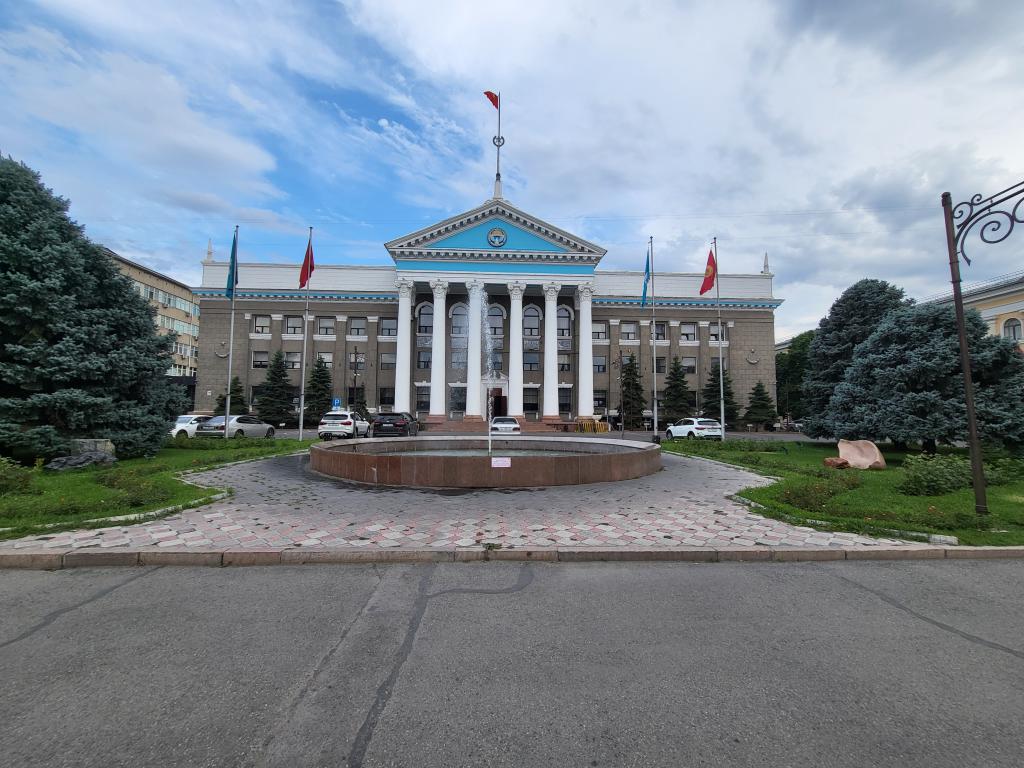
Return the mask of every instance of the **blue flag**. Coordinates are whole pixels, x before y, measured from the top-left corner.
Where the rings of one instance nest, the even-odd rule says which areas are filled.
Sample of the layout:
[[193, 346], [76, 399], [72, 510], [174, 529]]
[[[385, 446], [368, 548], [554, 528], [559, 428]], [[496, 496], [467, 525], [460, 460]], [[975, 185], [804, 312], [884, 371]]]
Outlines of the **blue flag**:
[[645, 268], [642, 292], [642, 298], [641, 307], [646, 306], [646, 300], [648, 285], [650, 281], [650, 254], [648, 252], [645, 264]]
[[238, 284], [237, 252], [238, 242], [238, 229], [236, 225], [230, 257], [229, 268], [227, 277], [226, 292], [227, 298], [232, 299], [234, 298], [235, 289]]

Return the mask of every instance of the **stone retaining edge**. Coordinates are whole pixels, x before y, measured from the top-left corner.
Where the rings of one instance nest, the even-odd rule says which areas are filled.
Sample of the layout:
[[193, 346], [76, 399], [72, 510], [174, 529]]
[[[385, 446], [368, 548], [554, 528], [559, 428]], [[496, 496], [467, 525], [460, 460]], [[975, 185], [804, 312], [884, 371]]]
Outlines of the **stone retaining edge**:
[[1024, 559], [1024, 546], [956, 546], [938, 547], [920, 546], [916, 547], [871, 547], [855, 548], [795, 547], [669, 548], [621, 547], [610, 548], [582, 547], [491, 549], [476, 547], [449, 549], [363, 549], [305, 550], [293, 548], [237, 549], [160, 549], [156, 548], [120, 549], [26, 549], [15, 551], [0, 551], [0, 569], [58, 570], [63, 568], [113, 566], [243, 566], [321, 564], [479, 562], [485, 561], [594, 562], [680, 562], [703, 563], [744, 562], [793, 562], [964, 559]]

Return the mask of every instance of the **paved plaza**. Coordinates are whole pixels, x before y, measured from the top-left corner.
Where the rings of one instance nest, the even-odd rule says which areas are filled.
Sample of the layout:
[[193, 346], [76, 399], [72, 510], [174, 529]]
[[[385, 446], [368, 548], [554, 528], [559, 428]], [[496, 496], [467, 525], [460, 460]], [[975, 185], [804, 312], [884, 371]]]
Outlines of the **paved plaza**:
[[699, 459], [664, 454], [664, 470], [649, 477], [620, 482], [539, 489], [452, 491], [370, 488], [324, 478], [308, 471], [308, 456], [288, 456], [224, 467], [191, 476], [191, 480], [211, 487], [232, 487], [236, 492], [228, 499], [144, 524], [48, 534], [0, 543], [0, 548], [124, 548], [155, 547], [179, 549], [297, 548], [320, 549], [361, 548], [458, 548], [491, 545], [504, 548], [573, 547], [650, 547], [824, 547], [923, 546], [916, 543], [815, 530], [765, 518], [727, 497], [743, 488], [768, 484], [772, 481], [743, 470]]

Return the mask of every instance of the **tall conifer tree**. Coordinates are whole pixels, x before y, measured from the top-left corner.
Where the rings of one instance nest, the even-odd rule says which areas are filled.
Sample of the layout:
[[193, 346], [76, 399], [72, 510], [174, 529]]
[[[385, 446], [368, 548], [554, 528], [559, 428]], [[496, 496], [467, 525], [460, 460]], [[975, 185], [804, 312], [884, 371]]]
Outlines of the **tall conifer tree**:
[[776, 416], [776, 409], [771, 397], [762, 381], [758, 381], [752, 389], [749, 398], [749, 403], [742, 420], [753, 425], [759, 430], [761, 426], [773, 422]]
[[670, 423], [687, 416], [692, 412], [693, 404], [693, 394], [687, 385], [685, 370], [679, 357], [674, 357], [666, 378], [664, 397], [665, 420]]
[[271, 358], [268, 365], [265, 379], [255, 403], [260, 419], [276, 427], [282, 424], [289, 423], [295, 416], [293, 408], [293, 388], [289, 381], [283, 350], [277, 350]]
[[309, 376], [305, 393], [305, 423], [315, 425], [323, 415], [329, 411], [332, 403], [332, 380], [331, 371], [323, 359], [318, 356]]
[[[239, 376], [234, 376], [231, 381], [230, 387], [231, 397], [231, 410], [233, 415], [247, 414], [249, 410], [244, 394], [244, 390]], [[216, 410], [216, 415], [224, 415], [226, 408], [226, 397], [224, 393], [218, 395], [215, 408]]]
[[[720, 416], [720, 401], [719, 372], [717, 361], [713, 361], [707, 381], [701, 391], [702, 417], [718, 420]], [[739, 416], [739, 406], [736, 402], [730, 375], [726, 369], [724, 377], [725, 426], [734, 428]]]
[[624, 358], [622, 366], [622, 417], [627, 428], [637, 428], [643, 425], [643, 412], [647, 404], [641, 380], [639, 368], [635, 356], [631, 355]]
[[108, 252], [85, 237], [82, 228], [67, 217], [69, 202], [54, 195], [31, 169], [9, 158], [0, 158], [0, 417], [0, 454], [27, 460], [52, 457], [67, 452], [70, 438], [106, 438], [112, 440], [119, 456], [137, 456], [154, 452], [165, 438], [175, 416], [188, 408], [183, 389], [167, 379], [175, 336], [157, 334], [153, 309], [116, 267]]

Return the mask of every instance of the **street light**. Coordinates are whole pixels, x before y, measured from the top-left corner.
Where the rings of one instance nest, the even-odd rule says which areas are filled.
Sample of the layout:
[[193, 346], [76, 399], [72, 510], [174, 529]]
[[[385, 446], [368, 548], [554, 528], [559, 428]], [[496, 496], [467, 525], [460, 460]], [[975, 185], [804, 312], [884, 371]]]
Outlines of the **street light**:
[[949, 191], [942, 194], [941, 203], [944, 214], [947, 246], [957, 326], [967, 414], [969, 443], [975, 499], [975, 510], [978, 515], [988, 515], [988, 511], [980, 441], [977, 427], [970, 356], [967, 340], [959, 264], [960, 257], [970, 266], [971, 261], [966, 252], [965, 239], [976, 228], [979, 239], [988, 245], [1006, 241], [1016, 224], [1024, 224], [1024, 180], [987, 198], [977, 194], [953, 207]]

